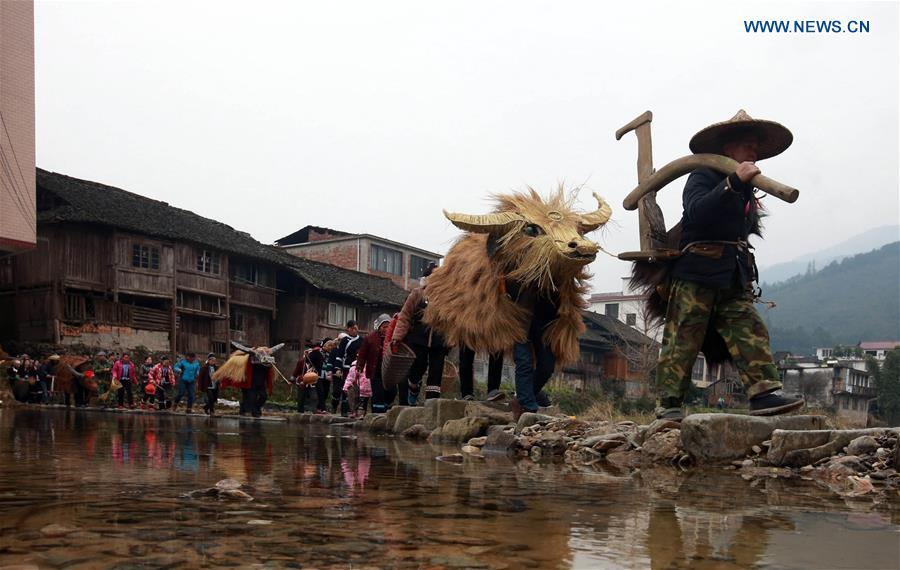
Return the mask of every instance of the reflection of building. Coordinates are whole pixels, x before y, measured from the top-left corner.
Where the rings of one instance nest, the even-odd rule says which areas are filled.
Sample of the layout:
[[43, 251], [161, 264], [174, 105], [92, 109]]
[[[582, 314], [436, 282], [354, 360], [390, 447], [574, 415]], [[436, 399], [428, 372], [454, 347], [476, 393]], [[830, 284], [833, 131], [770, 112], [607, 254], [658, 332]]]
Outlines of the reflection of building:
[[32, 0], [0, 2], [0, 256], [33, 248], [36, 243], [35, 198], [35, 110], [34, 87], [34, 8]]
[[253, 345], [268, 345], [282, 340], [295, 344], [309, 338], [332, 337], [345, 326], [347, 318], [357, 318], [365, 330], [379, 313], [398, 309], [407, 294], [389, 280], [287, 255], [278, 248], [267, 246], [222, 223], [123, 190], [38, 169], [37, 182], [39, 248], [21, 255], [0, 260], [0, 338], [86, 344], [108, 348], [165, 350], [226, 353], [231, 340]]
[[355, 234], [313, 226], [307, 226], [276, 241], [276, 245], [293, 255], [365, 273], [388, 278], [401, 287], [410, 290], [416, 286], [426, 267], [431, 263], [438, 264], [442, 256], [438, 254], [369, 234]]

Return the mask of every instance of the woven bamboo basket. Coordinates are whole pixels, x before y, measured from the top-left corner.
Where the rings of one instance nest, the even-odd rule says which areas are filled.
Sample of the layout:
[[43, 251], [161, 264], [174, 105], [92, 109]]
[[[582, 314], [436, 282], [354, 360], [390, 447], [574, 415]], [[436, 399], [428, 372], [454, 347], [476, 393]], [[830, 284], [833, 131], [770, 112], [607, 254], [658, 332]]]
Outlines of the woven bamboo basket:
[[385, 350], [382, 361], [382, 382], [386, 390], [390, 389], [402, 382], [406, 381], [411, 367], [415, 359], [415, 354], [409, 346], [402, 342], [397, 345], [397, 353], [390, 350]]

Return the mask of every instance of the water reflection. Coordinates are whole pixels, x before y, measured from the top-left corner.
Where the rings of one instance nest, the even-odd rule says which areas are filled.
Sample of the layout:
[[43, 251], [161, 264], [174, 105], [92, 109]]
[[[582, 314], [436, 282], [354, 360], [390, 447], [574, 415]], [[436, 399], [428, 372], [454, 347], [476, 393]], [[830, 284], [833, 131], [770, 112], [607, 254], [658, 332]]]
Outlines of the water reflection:
[[[342, 430], [143, 414], [109, 414], [39, 410], [0, 410], [0, 564], [24, 563], [59, 568], [246, 566], [265, 563], [267, 567], [584, 568], [618, 567], [625, 568], [896, 568], [900, 566], [898, 505], [839, 500], [807, 484], [772, 480], [755, 485], [723, 472], [701, 471], [683, 475], [669, 469], [644, 470], [637, 477], [614, 472], [579, 471], [562, 465], [516, 462], [497, 456], [455, 464], [435, 461], [435, 456], [457, 450], [385, 438], [372, 438]], [[188, 499], [185, 494], [230, 477], [247, 484], [253, 502]]]

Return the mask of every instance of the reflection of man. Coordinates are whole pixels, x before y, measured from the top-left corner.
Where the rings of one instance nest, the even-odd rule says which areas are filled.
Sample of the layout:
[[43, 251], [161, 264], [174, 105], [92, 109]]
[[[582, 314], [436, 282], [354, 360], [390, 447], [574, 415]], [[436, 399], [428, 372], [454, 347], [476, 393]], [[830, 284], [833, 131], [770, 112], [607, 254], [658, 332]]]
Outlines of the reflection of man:
[[705, 340], [723, 340], [729, 356], [738, 370], [750, 403], [750, 415], [775, 415], [790, 412], [802, 406], [805, 401], [774, 394], [782, 387], [770, 352], [768, 331], [754, 307], [753, 282], [756, 278], [756, 265], [747, 240], [750, 233], [759, 233], [759, 206], [753, 194], [752, 180], [760, 171], [755, 162], [782, 153], [792, 142], [791, 132], [778, 123], [753, 119], [742, 110], [731, 119], [703, 129], [692, 138], [690, 145], [692, 152], [722, 154], [739, 162], [736, 171], [727, 176], [707, 168], [692, 172], [684, 189], [681, 247], [683, 255], [676, 261], [672, 272], [663, 342], [657, 377], [661, 403], [658, 417], [681, 420], [683, 402], [691, 381], [691, 369]]

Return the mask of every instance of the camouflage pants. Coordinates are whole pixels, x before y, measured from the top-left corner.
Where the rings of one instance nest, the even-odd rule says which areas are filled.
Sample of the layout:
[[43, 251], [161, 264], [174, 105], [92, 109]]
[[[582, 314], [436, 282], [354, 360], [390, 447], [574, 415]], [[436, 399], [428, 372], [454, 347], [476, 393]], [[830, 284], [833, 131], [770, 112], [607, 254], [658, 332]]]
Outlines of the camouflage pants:
[[657, 373], [657, 382], [660, 399], [683, 399], [691, 382], [692, 368], [703, 343], [707, 327], [711, 324], [724, 340], [748, 397], [779, 389], [782, 385], [770, 351], [768, 330], [754, 307], [751, 292], [738, 289], [714, 289], [691, 282], [675, 279], [671, 285], [662, 346]]

